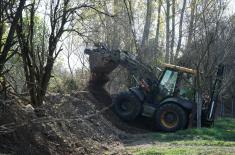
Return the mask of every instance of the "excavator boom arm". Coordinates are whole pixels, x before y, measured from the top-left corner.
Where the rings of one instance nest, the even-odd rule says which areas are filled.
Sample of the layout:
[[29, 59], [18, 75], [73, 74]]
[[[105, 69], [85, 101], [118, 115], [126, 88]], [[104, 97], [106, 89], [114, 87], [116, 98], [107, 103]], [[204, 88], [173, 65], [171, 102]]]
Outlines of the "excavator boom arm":
[[115, 50], [109, 50], [109, 49], [102, 46], [97, 47], [99, 48], [93, 49], [85, 49], [85, 53], [89, 55], [90, 66], [92, 74], [93, 73], [100, 74], [108, 74], [112, 72], [118, 65], [120, 65], [127, 69], [130, 73], [136, 77], [151, 80], [157, 80], [156, 76], [155, 75], [150, 66], [148, 66], [144, 64], [139, 61], [132, 55], [128, 52], [127, 51]]

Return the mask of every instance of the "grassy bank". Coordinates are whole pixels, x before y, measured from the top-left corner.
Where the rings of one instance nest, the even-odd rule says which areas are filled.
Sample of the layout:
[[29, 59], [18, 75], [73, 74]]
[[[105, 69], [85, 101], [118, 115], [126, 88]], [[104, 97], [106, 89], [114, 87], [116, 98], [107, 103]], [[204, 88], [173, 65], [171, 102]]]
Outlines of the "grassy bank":
[[142, 155], [169, 154], [180, 154], [178, 155], [185, 154], [222, 154], [220, 155], [229, 154], [235, 154], [235, 119], [227, 118], [219, 119], [215, 122], [214, 128], [189, 129], [180, 131], [173, 133], [153, 133], [146, 135], [142, 137], [141, 143], [134, 145], [135, 144], [127, 146], [127, 149], [131, 154]]

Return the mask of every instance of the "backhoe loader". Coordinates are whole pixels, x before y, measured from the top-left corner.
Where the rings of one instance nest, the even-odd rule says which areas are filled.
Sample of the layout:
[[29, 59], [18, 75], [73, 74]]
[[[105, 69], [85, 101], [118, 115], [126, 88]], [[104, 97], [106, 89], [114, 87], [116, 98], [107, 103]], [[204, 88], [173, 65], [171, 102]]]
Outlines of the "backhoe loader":
[[[197, 92], [195, 84], [196, 75], [201, 73], [189, 68], [168, 64], [162, 64], [164, 69], [159, 72], [161, 73], [157, 76], [151, 67], [142, 63], [127, 51], [115, 50], [109, 50], [104, 44], [100, 44], [92, 49], [87, 48], [84, 52], [89, 55], [89, 59], [91, 74], [90, 84], [92, 88], [103, 87], [106, 82], [108, 82], [108, 75], [119, 65], [125, 67], [130, 73], [137, 83], [136, 87], [129, 88], [129, 90], [118, 94], [113, 98], [113, 109], [116, 115], [125, 121], [129, 122], [134, 120], [140, 116], [148, 117], [152, 119], [156, 128], [156, 129], [167, 132], [172, 132], [178, 130], [187, 128], [191, 124], [196, 121], [196, 111], [197, 103], [196, 96], [201, 95]], [[202, 126], [206, 126], [208, 127], [212, 125], [214, 121], [218, 95], [221, 86], [223, 71], [223, 67], [221, 64], [218, 68], [217, 74], [214, 83], [214, 87], [208, 103], [203, 103], [205, 104], [201, 110], [202, 114]]]

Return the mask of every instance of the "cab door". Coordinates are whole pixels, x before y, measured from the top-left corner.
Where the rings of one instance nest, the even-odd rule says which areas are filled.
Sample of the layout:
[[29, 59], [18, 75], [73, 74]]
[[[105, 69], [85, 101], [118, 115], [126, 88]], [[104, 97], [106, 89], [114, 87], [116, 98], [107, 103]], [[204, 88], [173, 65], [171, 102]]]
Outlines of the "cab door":
[[163, 74], [160, 80], [158, 87], [157, 101], [159, 102], [165, 98], [172, 96], [173, 96], [175, 90], [176, 84], [178, 77], [178, 75], [179, 73], [173, 70], [167, 69], [166, 69]]

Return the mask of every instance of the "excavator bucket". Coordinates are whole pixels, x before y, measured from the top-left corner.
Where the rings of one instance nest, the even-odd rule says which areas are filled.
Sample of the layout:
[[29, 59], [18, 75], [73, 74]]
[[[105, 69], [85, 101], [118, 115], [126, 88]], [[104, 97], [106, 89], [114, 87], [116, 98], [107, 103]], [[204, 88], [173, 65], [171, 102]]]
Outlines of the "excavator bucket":
[[84, 53], [89, 55], [89, 60], [91, 75], [90, 74], [89, 86], [90, 90], [98, 89], [96, 90], [102, 89], [105, 84], [109, 81], [108, 75], [118, 66], [118, 62], [114, 60], [118, 60], [119, 59], [115, 59], [113, 52], [109, 51], [109, 50], [102, 46], [98, 47], [100, 48], [94, 49], [85, 49]]
[[89, 55], [89, 60], [90, 68], [91, 72], [98, 73], [104, 73], [108, 74], [112, 72], [117, 66], [118, 64], [115, 62], [113, 60], [110, 56], [111, 55], [109, 55], [102, 53], [102, 51], [95, 50], [85, 49], [85, 53]]
[[90, 77], [89, 81], [88, 86], [89, 91], [93, 94], [98, 101], [105, 104], [105, 106], [110, 106], [108, 105], [112, 104], [112, 99], [109, 93], [105, 90], [104, 86], [109, 80], [109, 79], [108, 75], [118, 66], [119, 62], [119, 56], [118, 52], [112, 51], [111, 51], [103, 46], [97, 46], [97, 48], [95, 49], [85, 49], [85, 54], [89, 55], [90, 73]]

